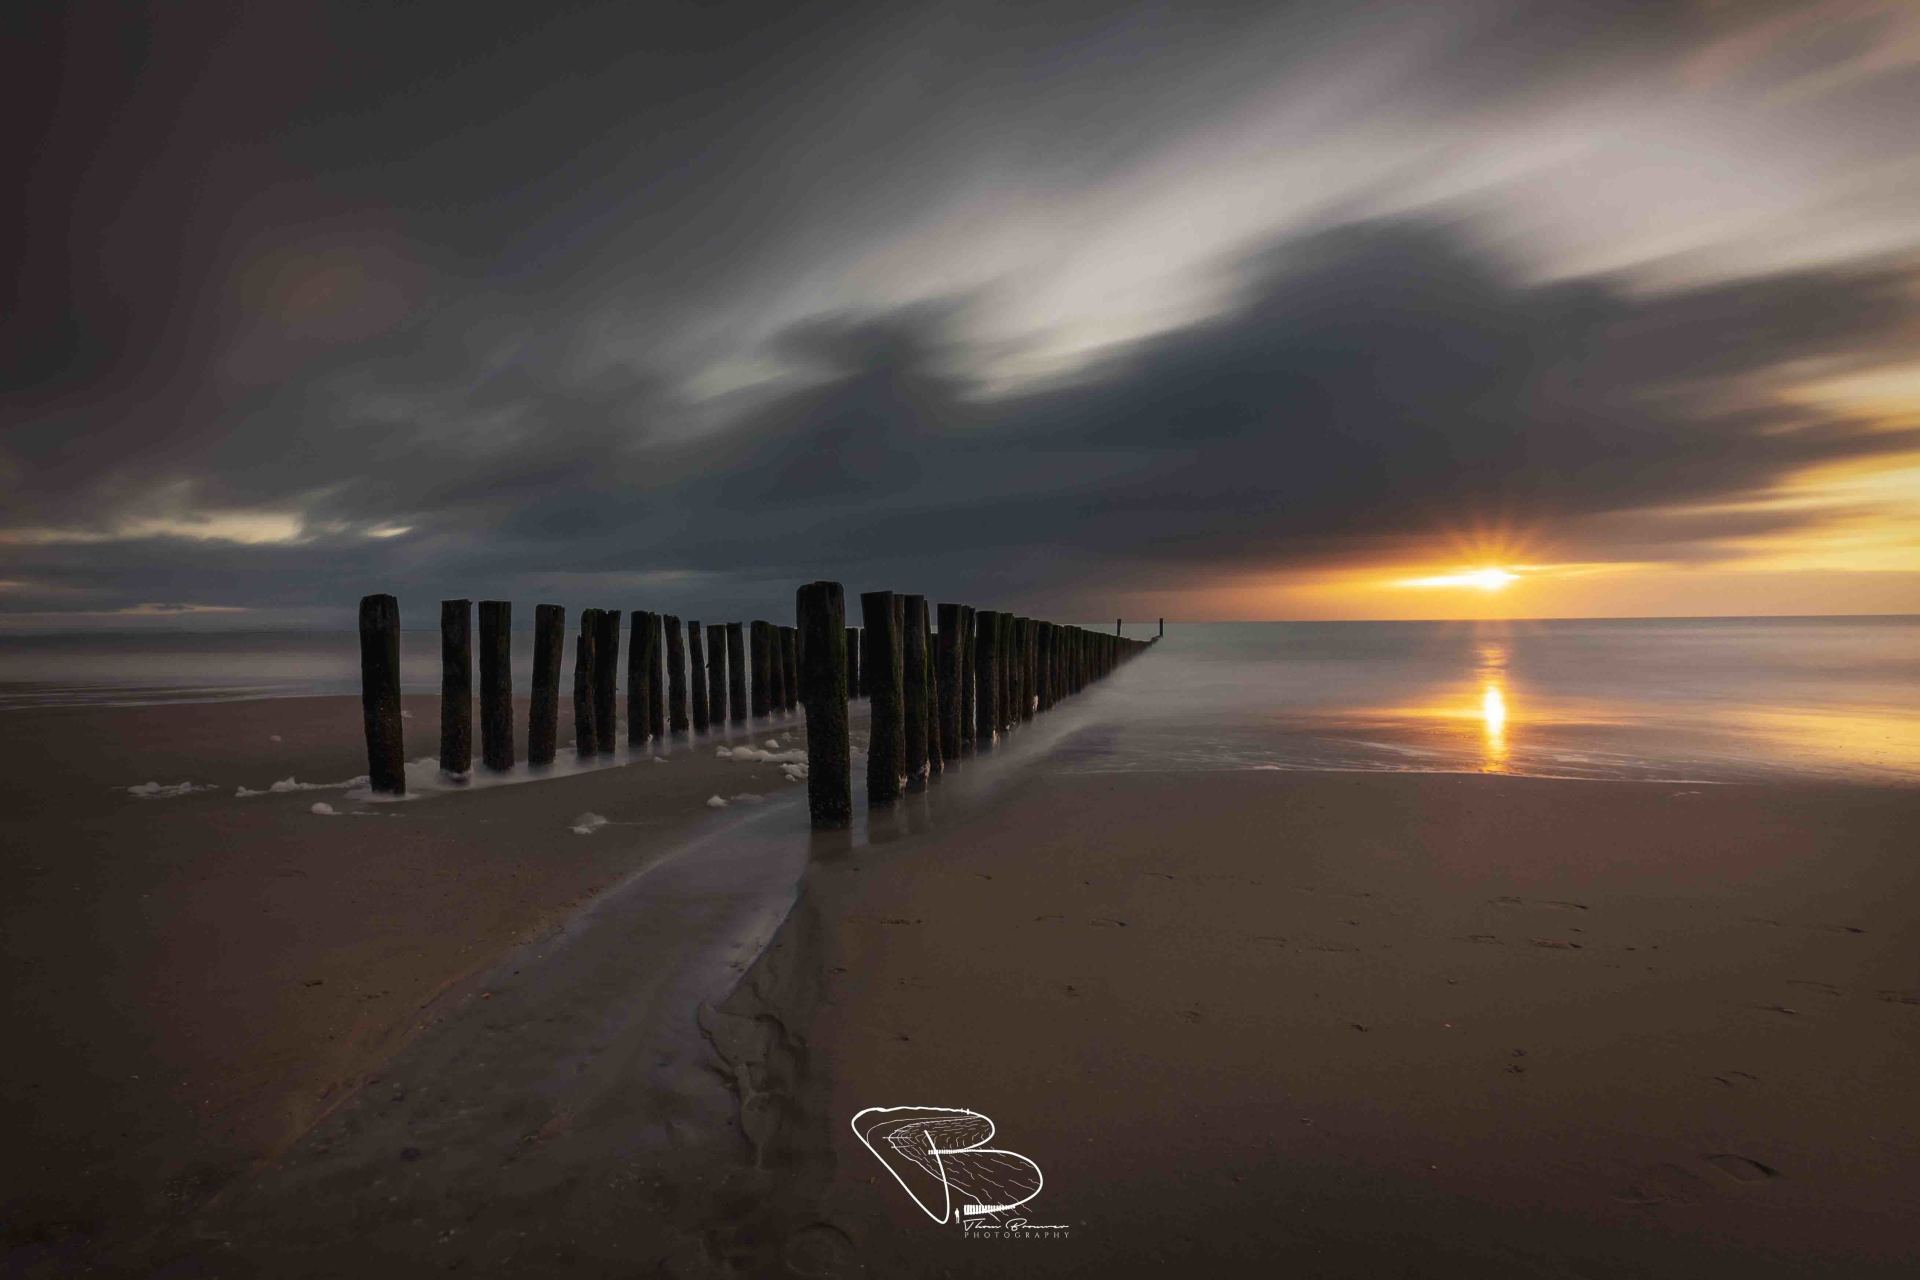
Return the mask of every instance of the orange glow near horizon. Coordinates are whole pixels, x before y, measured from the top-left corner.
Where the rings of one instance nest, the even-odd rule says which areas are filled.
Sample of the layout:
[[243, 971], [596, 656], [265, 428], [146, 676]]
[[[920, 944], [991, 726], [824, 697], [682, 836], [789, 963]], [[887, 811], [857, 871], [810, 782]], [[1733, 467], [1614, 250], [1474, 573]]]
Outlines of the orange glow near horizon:
[[1471, 588], [1489, 592], [1499, 591], [1519, 580], [1520, 575], [1507, 568], [1491, 566], [1446, 574], [1401, 580], [1397, 585], [1410, 588]]

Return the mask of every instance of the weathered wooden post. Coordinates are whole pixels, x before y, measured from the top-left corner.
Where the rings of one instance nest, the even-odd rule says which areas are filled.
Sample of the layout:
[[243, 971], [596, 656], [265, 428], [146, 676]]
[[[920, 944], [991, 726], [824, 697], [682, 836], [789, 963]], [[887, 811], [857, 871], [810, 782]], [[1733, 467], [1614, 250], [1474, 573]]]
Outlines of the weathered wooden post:
[[924, 788], [929, 775], [928, 729], [927, 611], [925, 597], [917, 594], [899, 595], [903, 619], [901, 642], [903, 661], [903, 728], [905, 748], [904, 763], [908, 789]]
[[723, 727], [728, 720], [727, 661], [727, 631], [725, 623], [715, 623], [708, 626], [708, 665], [706, 675], [707, 682], [710, 725], [716, 729]]
[[657, 613], [649, 613], [648, 644], [646, 657], [648, 681], [647, 717], [649, 733], [655, 741], [663, 741], [666, 733], [666, 693], [663, 675], [664, 649], [664, 617]]
[[674, 735], [685, 735], [689, 729], [686, 657], [680, 617], [674, 615], [664, 615], [668, 700], [669, 728]]
[[529, 714], [528, 759], [530, 765], [541, 766], [550, 765], [555, 758], [557, 733], [558, 687], [563, 663], [565, 612], [561, 605], [541, 604], [536, 607], [532, 684]]
[[814, 829], [846, 827], [851, 821], [851, 776], [844, 591], [840, 583], [818, 581], [799, 588], [795, 596], [798, 627], [799, 684], [806, 720], [809, 812]]
[[929, 616], [924, 653], [928, 707], [926, 715], [926, 744], [929, 780], [944, 771], [945, 761], [940, 729], [940, 695], [936, 647], [937, 641]]
[[726, 624], [726, 641], [729, 712], [730, 723], [737, 725], [747, 723], [749, 708], [747, 689], [748, 671], [743, 623], [734, 622]]
[[388, 593], [363, 596], [359, 608], [359, 626], [364, 730], [368, 756], [370, 789], [377, 793], [400, 795], [405, 793], [403, 720], [401, 713], [398, 646], [399, 618], [397, 599]]
[[504, 601], [481, 601], [478, 607], [482, 750], [483, 761], [490, 770], [503, 771], [511, 769], [516, 761], [512, 711], [511, 631], [511, 604]]
[[905, 780], [906, 752], [903, 718], [904, 677], [902, 648], [896, 622], [899, 610], [896, 598], [890, 590], [861, 593], [864, 646], [863, 661], [871, 704], [868, 770], [869, 807], [889, 806], [899, 797]]
[[596, 721], [597, 681], [596, 664], [596, 638], [600, 631], [599, 610], [589, 608], [582, 611], [577, 641], [572, 700], [576, 742], [576, 757], [581, 760], [593, 757], [599, 748]]
[[959, 667], [960, 663], [961, 605], [941, 602], [937, 607], [938, 630], [936, 638], [935, 659], [937, 713], [936, 718], [943, 762], [952, 762], [960, 757], [960, 701], [962, 685]]
[[750, 623], [751, 701], [752, 716], [757, 719], [768, 718], [772, 705], [771, 686], [773, 667], [771, 648], [771, 624], [763, 620], [755, 620]]
[[997, 723], [994, 704], [997, 681], [993, 664], [993, 642], [996, 629], [995, 614], [988, 609], [977, 612], [973, 656], [975, 699], [975, 751], [990, 751], [994, 744]]
[[594, 719], [597, 751], [602, 754], [612, 754], [617, 748], [617, 682], [622, 612], [618, 610], [596, 610], [596, 629], [594, 637]]
[[693, 728], [696, 733], [705, 733], [710, 726], [709, 694], [701, 622], [690, 620], [687, 624], [688, 661], [690, 678], [689, 689]]
[[970, 606], [961, 605], [959, 615], [960, 628], [956, 640], [956, 659], [959, 681], [959, 737], [962, 755], [972, 753], [974, 742], [975, 703], [973, 650], [975, 623], [975, 610]]
[[783, 688], [785, 695], [785, 708], [790, 712], [798, 709], [800, 696], [799, 685], [800, 655], [800, 630], [793, 626], [782, 626], [778, 628], [783, 660]]
[[1013, 719], [1012, 658], [1012, 614], [997, 611], [995, 618], [996, 628], [994, 647], [994, 660], [997, 678], [995, 698], [996, 730], [1004, 733], [1010, 729]]
[[770, 622], [766, 624], [768, 664], [768, 697], [769, 713], [784, 710], [784, 654], [780, 641], [779, 626]]
[[1158, 623], [1156, 635], [1156, 639], [1164, 637], [1164, 617], [1158, 618]]
[[642, 610], [632, 610], [630, 614], [630, 625], [628, 643], [627, 710], [628, 746], [633, 747], [644, 745], [648, 736], [648, 706], [653, 683], [649, 661], [649, 639], [653, 614]]
[[450, 774], [467, 774], [471, 769], [472, 704], [471, 602], [465, 599], [441, 601], [442, 675], [440, 743], [440, 768]]
[[860, 693], [859, 679], [860, 661], [860, 633], [858, 628], [847, 626], [845, 639], [848, 668], [848, 688], [850, 697], [858, 697]]

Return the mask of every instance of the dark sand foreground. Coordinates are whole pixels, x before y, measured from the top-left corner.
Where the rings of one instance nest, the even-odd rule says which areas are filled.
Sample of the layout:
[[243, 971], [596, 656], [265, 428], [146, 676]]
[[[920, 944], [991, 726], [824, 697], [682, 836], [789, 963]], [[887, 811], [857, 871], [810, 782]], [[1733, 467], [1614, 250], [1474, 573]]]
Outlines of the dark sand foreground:
[[[800, 956], [825, 982], [804, 1041], [802, 1167], [833, 1169], [827, 1190], [783, 1207], [797, 1253], [877, 1275], [1910, 1276], [1920, 1269], [1920, 859], [1920, 793], [1832, 787], [1711, 787], [1428, 775], [1134, 774], [1030, 776], [967, 822], [946, 823], [936, 799], [926, 834], [849, 850], [814, 867], [789, 943], [756, 978], [801, 1021], [810, 997], [789, 967]], [[907, 1105], [975, 1108], [997, 1124], [995, 1143], [1034, 1159], [1047, 1183], [1024, 1215], [1069, 1233], [964, 1234], [924, 1217], [848, 1127], [862, 1108]]]
[[[1056, 1275], [1888, 1276], [1912, 1274], [1920, 1206], [1920, 927], [1920, 792], [1825, 786], [1717, 787], [1427, 775], [1063, 773], [1047, 747], [1099, 714], [1065, 711], [857, 832], [806, 839], [797, 788], [774, 765], [715, 760], [713, 739], [620, 769], [379, 807], [316, 791], [238, 799], [232, 789], [358, 773], [357, 706], [322, 700], [9, 715], [22, 785], [0, 825], [4, 950], [5, 1273], [280, 1277], [460, 1270], [495, 1275]], [[865, 1107], [974, 1107], [1046, 1176], [1023, 1237], [938, 1226], [923, 1215], [848, 1127]], [[218, 790], [140, 801], [124, 788], [146, 780], [219, 783]], [[431, 752], [435, 699], [411, 701], [409, 757]], [[796, 717], [739, 736], [798, 741]], [[611, 820], [587, 837], [571, 829], [589, 811]], [[708, 810], [710, 794], [773, 797]]]
[[[707, 798], [799, 792], [775, 765], [716, 760], [716, 743], [804, 738], [796, 715], [701, 739], [626, 767], [394, 804], [353, 803], [342, 788], [235, 798], [292, 776], [304, 783], [342, 781], [364, 772], [358, 699], [315, 698], [126, 708], [65, 708], [8, 713], [9, 795], [0, 825], [0, 1008], [9, 1049], [1, 1056], [0, 1271], [56, 1275], [96, 1262], [141, 1274], [144, 1241], [220, 1198], [243, 1173], [277, 1156], [365, 1085], [397, 1050], [476, 996], [475, 979], [516, 945], [539, 940], [596, 898], [691, 839], [739, 819], [753, 808], [741, 800], [714, 811]], [[408, 759], [435, 754], [438, 698], [406, 698]], [[168, 798], [136, 799], [126, 788], [146, 782], [211, 784], [211, 789]], [[609, 820], [589, 836], [572, 829], [587, 812]]]

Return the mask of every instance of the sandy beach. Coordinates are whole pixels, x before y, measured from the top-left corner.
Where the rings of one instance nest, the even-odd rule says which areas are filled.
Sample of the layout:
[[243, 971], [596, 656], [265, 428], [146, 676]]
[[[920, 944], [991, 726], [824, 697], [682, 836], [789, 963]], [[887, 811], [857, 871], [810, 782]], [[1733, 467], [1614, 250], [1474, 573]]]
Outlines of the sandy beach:
[[[3, 1070], [8, 1129], [26, 1139], [5, 1164], [9, 1274], [333, 1275], [368, 1263], [516, 1275], [1103, 1275], [1289, 1268], [1309, 1275], [1895, 1275], [1907, 1272], [1920, 1177], [1920, 1119], [1907, 1080], [1920, 1040], [1920, 875], [1907, 856], [1920, 807], [1913, 788], [1570, 781], [1456, 774], [1100, 771], [1117, 706], [1096, 690], [848, 833], [806, 835], [799, 791], [777, 764], [718, 759], [721, 742], [801, 742], [799, 716], [577, 776], [378, 805], [340, 788], [238, 797], [284, 778], [343, 781], [356, 771], [356, 706], [339, 698], [14, 713], [17, 739], [45, 747], [5, 825], [7, 1019], [23, 1031]], [[858, 1112], [905, 1104], [978, 1110], [1046, 1179], [1020, 1230], [935, 1225], [853, 1133]], [[435, 699], [409, 699], [409, 757], [430, 751]], [[130, 794], [145, 781], [208, 787], [164, 799]]]
[[[718, 743], [805, 740], [797, 715], [705, 737], [625, 767], [386, 805], [349, 800], [346, 787], [271, 793], [273, 782], [334, 783], [365, 772], [358, 699], [303, 698], [188, 705], [15, 711], [6, 720], [15, 762], [0, 834], [5, 979], [0, 984], [11, 1049], [0, 1061], [0, 1099], [11, 1152], [0, 1168], [9, 1269], [57, 1275], [102, 1252], [111, 1257], [212, 1200], [243, 1171], [276, 1156], [362, 1086], [379, 1064], [474, 995], [473, 980], [517, 945], [536, 941], [668, 851], [753, 809], [745, 799], [710, 809], [708, 799], [798, 792], [777, 765], [717, 759]], [[437, 732], [438, 698], [407, 697], [408, 758], [431, 756]], [[150, 782], [206, 789], [145, 799], [127, 789]], [[573, 829], [589, 813], [607, 821], [586, 835]]]
[[[834, 1172], [824, 1192], [785, 1213], [832, 1224], [829, 1253], [870, 1275], [1205, 1274], [1603, 1276], [1910, 1275], [1920, 1188], [1920, 1118], [1908, 1077], [1920, 1043], [1920, 873], [1910, 857], [1920, 792], [1838, 787], [1701, 787], [1468, 776], [1247, 772], [1222, 776], [1040, 773], [958, 821], [935, 797], [922, 834], [854, 849], [811, 868], [794, 948], [823, 978], [805, 1038], [801, 1155]], [[1046, 1176], [1024, 1239], [933, 1224], [857, 1140], [848, 1121], [864, 1108], [908, 1105], [974, 1108], [996, 1122], [996, 1143], [1035, 1160]], [[763, 974], [774, 1007], [806, 997], [784, 972]]]

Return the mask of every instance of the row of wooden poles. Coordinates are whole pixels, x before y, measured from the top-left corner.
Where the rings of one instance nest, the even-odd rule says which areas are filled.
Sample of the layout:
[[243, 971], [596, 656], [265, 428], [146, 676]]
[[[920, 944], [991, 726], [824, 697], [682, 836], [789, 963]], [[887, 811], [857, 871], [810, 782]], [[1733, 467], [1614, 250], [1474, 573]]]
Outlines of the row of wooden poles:
[[[629, 615], [626, 732], [631, 746], [806, 708], [810, 811], [815, 827], [845, 826], [852, 811], [848, 699], [866, 696], [872, 702], [867, 784], [870, 806], [887, 806], [965, 754], [991, 749], [996, 737], [1103, 676], [1150, 644], [1077, 627], [943, 602], [932, 616], [925, 596], [880, 591], [861, 594], [862, 627], [848, 626], [841, 584], [816, 581], [796, 592], [796, 627], [761, 621], [708, 625], [636, 609]], [[406, 793], [399, 684], [399, 608], [395, 596], [378, 594], [362, 598], [359, 617], [365, 730], [371, 790], [386, 794]], [[576, 753], [582, 757], [617, 752], [617, 685], [622, 612], [588, 608], [579, 615], [572, 694]], [[515, 767], [510, 602], [482, 600], [477, 607], [481, 761], [489, 771]], [[456, 775], [471, 771], [475, 609], [465, 599], [441, 602], [442, 675], [440, 768]], [[526, 759], [535, 767], [555, 759], [565, 623], [563, 606], [537, 605]]]

